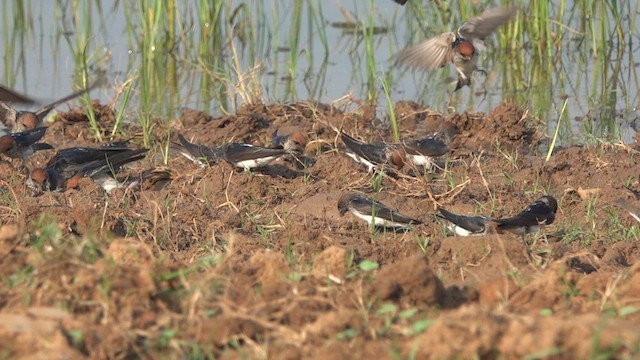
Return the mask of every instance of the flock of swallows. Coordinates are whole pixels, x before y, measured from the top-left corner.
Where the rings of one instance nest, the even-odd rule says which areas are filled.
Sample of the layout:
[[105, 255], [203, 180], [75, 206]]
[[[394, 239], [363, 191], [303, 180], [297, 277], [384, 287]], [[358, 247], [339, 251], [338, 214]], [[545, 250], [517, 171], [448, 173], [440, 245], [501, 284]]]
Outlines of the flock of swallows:
[[[397, 63], [413, 68], [432, 69], [442, 68], [449, 64], [453, 64], [458, 74], [458, 80], [454, 91], [470, 85], [472, 73], [476, 71], [485, 72], [477, 67], [477, 51], [486, 49], [482, 40], [515, 16], [518, 10], [514, 7], [499, 7], [486, 10], [482, 15], [468, 20], [454, 32], [443, 33], [422, 42], [401, 52], [397, 57]], [[498, 219], [481, 216], [467, 216], [455, 214], [439, 207], [439, 217], [445, 220], [448, 228], [458, 236], [480, 235], [490, 233], [501, 233], [507, 231], [521, 235], [539, 231], [541, 226], [553, 223], [557, 209], [557, 200], [549, 195], [545, 195], [531, 204], [524, 210], [513, 217]], [[430, 166], [433, 156], [439, 156], [448, 151], [443, 142], [433, 137], [416, 141], [410, 146], [361, 143], [342, 132], [341, 137], [347, 148], [351, 150], [347, 155], [364, 164], [371, 170], [376, 164], [387, 163], [395, 166], [402, 165], [406, 159], [419, 166]], [[396, 212], [384, 204], [360, 194], [350, 193], [341, 197], [338, 202], [338, 210], [342, 216], [349, 211], [373, 226], [406, 229], [412, 225], [422, 224], [422, 222]], [[393, 0], [403, 6], [409, 0]]]
[[[131, 149], [127, 140], [94, 148], [76, 147], [59, 150], [44, 167], [28, 171], [27, 186], [35, 197], [45, 191], [59, 191], [76, 187], [80, 178], [87, 177], [97, 182], [108, 192], [112, 189], [138, 186], [148, 177], [171, 178], [167, 172], [148, 170], [132, 180], [119, 181], [115, 176], [124, 165], [145, 158], [148, 149]], [[472, 72], [478, 71], [476, 50], [484, 47], [481, 40], [514, 16], [517, 9], [501, 7], [485, 11], [481, 16], [468, 20], [457, 31], [440, 34], [400, 53], [397, 61], [410, 67], [433, 69], [453, 63], [459, 75], [456, 90], [469, 85]], [[201, 166], [210, 166], [223, 160], [246, 170], [264, 167], [276, 159], [283, 158], [305, 166], [303, 151], [306, 145], [306, 137], [297, 130], [288, 135], [280, 135], [276, 130], [272, 137], [272, 148], [242, 143], [229, 143], [215, 148], [193, 143], [180, 134], [173, 148]], [[44, 118], [56, 106], [88, 92], [100, 82], [96, 81], [93, 85], [34, 111], [17, 111], [6, 102], [33, 103], [32, 99], [0, 86], [0, 118], [7, 129], [0, 129], [0, 154], [21, 160], [24, 169], [27, 159], [36, 151], [54, 149], [50, 144], [39, 143], [47, 128], [42, 126]], [[449, 152], [448, 144], [434, 135], [404, 144], [366, 143], [341, 132], [341, 138], [346, 147], [346, 155], [367, 167], [369, 172], [388, 166], [400, 169], [406, 162], [431, 170], [435, 158]], [[480, 216], [457, 215], [439, 207], [439, 217], [446, 220], [449, 229], [459, 236], [477, 235], [507, 231], [522, 235], [538, 231], [542, 225], [552, 224], [558, 205], [552, 196], [546, 195], [537, 200], [520, 213], [512, 217], [499, 219]], [[412, 225], [423, 223], [393, 210], [387, 206], [362, 194], [348, 193], [338, 200], [338, 209], [341, 215], [350, 212], [374, 227], [408, 230]], [[403, 5], [406, 0], [393, 0]]]
[[[130, 180], [119, 180], [115, 177], [122, 166], [144, 158], [148, 149], [131, 149], [127, 141], [119, 141], [93, 148], [85, 147], [73, 147], [59, 150], [44, 167], [31, 170], [26, 181], [27, 186], [34, 196], [46, 191], [60, 191], [77, 187], [80, 178], [87, 177], [98, 183], [108, 192], [115, 188], [131, 188], [140, 185], [147, 177], [156, 176], [170, 178], [170, 174], [148, 170]], [[267, 167], [271, 161], [282, 158], [304, 166], [313, 162], [301, 160], [308, 140], [299, 130], [283, 136], [276, 131], [272, 136], [272, 148], [236, 142], [213, 147], [192, 143], [179, 133], [178, 142], [173, 144], [173, 149], [203, 167], [215, 165], [222, 160], [245, 170]], [[345, 154], [367, 168], [368, 172], [380, 170], [386, 166], [400, 170], [406, 163], [429, 170], [434, 166], [435, 158], [445, 155], [449, 150], [447, 143], [435, 134], [422, 139], [410, 141], [403, 144], [373, 143], [362, 142], [342, 132], [340, 136], [345, 146]], [[439, 216], [449, 223], [448, 227], [458, 236], [465, 236], [507, 231], [522, 234], [538, 231], [540, 225], [550, 224], [554, 221], [557, 204], [553, 196], [544, 196], [512, 218], [494, 219], [485, 217], [456, 215], [442, 208]], [[11, 126], [11, 131], [0, 137], [0, 153], [12, 158], [20, 159], [24, 167], [28, 158], [37, 151], [53, 149], [51, 145], [39, 142], [47, 128], [42, 126], [44, 117], [60, 100], [35, 112], [17, 111], [0, 101], [0, 106], [6, 109], [3, 122], [7, 126]], [[338, 200], [338, 210], [342, 216], [349, 211], [375, 227], [398, 229], [407, 229], [422, 222], [396, 212], [387, 206], [362, 194], [348, 193]], [[91, 87], [63, 99], [64, 101], [90, 90]], [[17, 98], [10, 98], [14, 101], [23, 101]]]

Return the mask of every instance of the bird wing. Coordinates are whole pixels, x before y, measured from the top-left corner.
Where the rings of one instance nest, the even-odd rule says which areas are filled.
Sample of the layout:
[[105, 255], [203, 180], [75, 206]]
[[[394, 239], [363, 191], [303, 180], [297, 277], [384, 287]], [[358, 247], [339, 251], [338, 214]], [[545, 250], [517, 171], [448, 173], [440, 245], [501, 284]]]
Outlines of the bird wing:
[[418, 154], [426, 156], [435, 156], [433, 157], [441, 156], [445, 154], [449, 151], [449, 146], [443, 141], [435, 137], [429, 137], [413, 141], [406, 144], [405, 147], [408, 153], [413, 154]]
[[133, 149], [131, 150], [124, 151], [117, 153], [105, 154], [104, 158], [92, 161], [82, 165], [78, 172], [80, 175], [88, 177], [93, 177], [97, 175], [112, 175], [117, 172], [124, 165], [128, 163], [142, 159], [146, 156], [147, 149]]
[[452, 61], [453, 54], [452, 49], [452, 44], [455, 40], [456, 36], [453, 32], [448, 32], [436, 36], [400, 52], [397, 56], [396, 62], [412, 68], [436, 69], [444, 66]]
[[633, 204], [629, 201], [625, 199], [619, 199], [615, 201], [614, 200], [613, 204], [618, 206], [625, 210], [636, 220], [640, 222], [640, 207], [637, 206]]
[[27, 97], [27, 96], [18, 93], [4, 86], [0, 85], [0, 101], [5, 102], [11, 102], [27, 104], [32, 104], [36, 103], [36, 101]]
[[195, 144], [190, 142], [181, 134], [177, 135], [181, 146], [192, 156], [197, 160], [204, 158], [210, 164], [216, 163], [220, 160], [221, 156], [221, 150], [218, 148], [212, 148], [202, 145]]
[[75, 147], [59, 150], [53, 158], [51, 158], [47, 165], [49, 167], [54, 168], [60, 171], [68, 165], [81, 165], [91, 161], [99, 160], [111, 155], [129, 150], [128, 146], [124, 145], [117, 145], [114, 143], [112, 144], [105, 145], [99, 148]]
[[52, 109], [59, 105], [75, 98], [82, 95], [87, 92], [91, 90], [91, 87], [73, 93], [42, 107], [35, 112], [38, 122], [42, 121]]
[[371, 144], [363, 142], [353, 138], [345, 133], [341, 133], [342, 140], [347, 147], [357, 155], [372, 162], [380, 164], [384, 164], [387, 160], [386, 151], [388, 145], [382, 144]]
[[438, 207], [439, 212], [442, 213], [440, 217], [452, 223], [453, 224], [473, 233], [479, 233], [485, 231], [487, 219], [479, 216], [466, 216], [455, 214], [446, 210], [442, 207]]
[[41, 122], [52, 109], [59, 105], [75, 98], [84, 94], [105, 83], [106, 77], [104, 72], [99, 72], [97, 78], [91, 85], [84, 89], [75, 92], [71, 94], [42, 107], [35, 112], [38, 122]]
[[552, 224], [555, 218], [555, 215], [544, 202], [537, 201], [515, 216], [509, 218], [499, 219], [495, 219], [493, 220], [502, 227], [519, 226], [532, 226], [542, 224]]
[[473, 38], [480, 39], [484, 38], [494, 32], [497, 28], [510, 20], [511, 18], [515, 16], [518, 10], [516, 7], [499, 7], [495, 8], [487, 9], [484, 13], [477, 17], [468, 20], [458, 29], [458, 33], [463, 37], [469, 39]]
[[354, 209], [363, 214], [369, 214], [393, 222], [405, 224], [421, 224], [422, 222], [399, 213], [391, 209], [387, 206], [377, 201], [361, 196], [356, 196], [351, 199], [350, 204]]
[[236, 143], [232, 143], [224, 146], [224, 159], [230, 162], [235, 163], [248, 160], [252, 160], [276, 156], [281, 156], [287, 153], [281, 148], [268, 148], [250, 145], [251, 144]]
[[24, 147], [29, 146], [35, 143], [41, 139], [44, 135], [47, 129], [47, 128], [43, 127], [27, 130], [22, 132], [12, 133], [10, 135], [14, 140], [19, 147]]
[[17, 117], [17, 111], [12, 107], [2, 101], [0, 101], [0, 119], [5, 126], [11, 129], [14, 125]]

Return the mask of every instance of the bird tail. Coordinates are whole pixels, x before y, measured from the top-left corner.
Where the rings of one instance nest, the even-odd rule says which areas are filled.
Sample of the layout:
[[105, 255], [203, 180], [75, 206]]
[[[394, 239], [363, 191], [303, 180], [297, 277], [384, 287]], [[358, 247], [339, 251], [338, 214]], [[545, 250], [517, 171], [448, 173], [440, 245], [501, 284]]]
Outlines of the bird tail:
[[36, 151], [45, 150], [49, 150], [54, 149], [53, 146], [47, 143], [36, 143], [32, 145], [34, 152]]

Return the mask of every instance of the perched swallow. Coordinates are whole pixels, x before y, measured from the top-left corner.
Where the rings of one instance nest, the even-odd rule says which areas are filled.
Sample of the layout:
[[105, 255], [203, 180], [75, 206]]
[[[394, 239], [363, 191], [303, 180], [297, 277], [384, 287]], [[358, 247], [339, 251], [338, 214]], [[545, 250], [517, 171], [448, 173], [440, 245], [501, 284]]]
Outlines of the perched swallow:
[[433, 136], [431, 136], [426, 138], [405, 143], [404, 149], [410, 162], [417, 166], [424, 166], [430, 168], [434, 165], [434, 157], [438, 157], [446, 154], [449, 150], [449, 146], [442, 140]]
[[35, 104], [36, 102], [35, 100], [31, 99], [24, 95], [18, 93], [4, 86], [0, 85], [0, 101], [5, 102], [17, 103], [28, 104]]
[[37, 151], [43, 150], [54, 149], [49, 143], [38, 143], [45, 133], [47, 128], [43, 127], [33, 129], [20, 132], [11, 133], [0, 137], [0, 154], [3, 154], [11, 158], [18, 158], [22, 160], [23, 165], [25, 164], [27, 159]]
[[454, 32], [443, 33], [427, 40], [415, 46], [402, 51], [398, 56], [398, 62], [413, 68], [435, 69], [443, 67], [449, 63], [453, 63], [459, 75], [455, 91], [465, 86], [469, 86], [472, 74], [475, 70], [484, 71], [477, 68], [477, 51], [485, 48], [482, 39], [489, 35], [516, 15], [518, 8], [508, 7], [499, 7], [486, 10], [483, 14], [467, 21]]
[[281, 147], [288, 152], [293, 153], [302, 154], [304, 151], [307, 144], [307, 139], [302, 133], [298, 131], [294, 131], [287, 135], [279, 135], [277, 129], [271, 134], [272, 147]]
[[143, 171], [135, 181], [138, 185], [137, 184], [137, 188], [148, 190], [157, 191], [161, 190], [163, 188], [174, 179], [173, 174], [171, 170], [167, 168], [155, 168], [155, 167]]
[[405, 5], [408, 0], [392, 0], [395, 2], [401, 5]]
[[447, 223], [447, 228], [457, 236], [463, 236], [484, 235], [490, 232], [491, 227], [490, 224], [490, 219], [480, 216], [470, 216], [458, 215], [450, 212], [441, 207], [437, 207], [441, 215], [436, 214], [437, 217], [444, 219]]
[[223, 159], [223, 151], [222, 147], [209, 147], [192, 143], [187, 140], [183, 135], [179, 134], [178, 137], [180, 144], [176, 144], [174, 148], [184, 156], [202, 167], [210, 166], [218, 162]]
[[531, 204], [524, 210], [515, 216], [503, 219], [492, 219], [493, 222], [497, 223], [497, 229], [499, 232], [506, 231], [521, 235], [538, 232], [543, 225], [549, 225], [554, 222], [557, 209], [557, 201], [553, 196], [545, 195]]
[[400, 170], [403, 166], [406, 155], [403, 147], [397, 144], [372, 143], [372, 144], [359, 141], [342, 132], [341, 135], [342, 140], [349, 150], [345, 154], [358, 162], [367, 166], [369, 172], [378, 165], [384, 165], [389, 164], [394, 166]]
[[627, 211], [636, 221], [640, 222], [640, 207], [637, 206], [633, 204], [629, 201], [624, 199], [617, 199], [613, 204], [618, 206]]
[[282, 148], [271, 148], [263, 147], [242, 143], [229, 143], [223, 147], [223, 159], [237, 167], [247, 170], [254, 168], [257, 168], [265, 166], [276, 159], [287, 154], [287, 152]]
[[0, 121], [8, 127], [11, 127], [13, 132], [17, 132], [42, 126], [45, 117], [57, 106], [84, 94], [90, 91], [105, 81], [101, 78], [95, 81], [92, 85], [85, 89], [73, 93], [42, 107], [34, 112], [30, 111], [18, 111], [4, 102], [0, 100]]
[[102, 185], [108, 192], [115, 186], [106, 178], [115, 176], [122, 166], [145, 157], [148, 149], [133, 149], [118, 147], [86, 148], [79, 147], [60, 150], [49, 162], [46, 167], [32, 170], [30, 176], [25, 183], [34, 196], [46, 191], [59, 191], [77, 187], [78, 180], [82, 177], [89, 177]]
[[93, 180], [97, 183], [109, 194], [115, 189], [129, 189], [138, 190], [147, 189], [155, 191], [162, 189], [168, 183], [173, 180], [173, 176], [170, 170], [164, 169], [151, 168], [143, 171], [137, 176], [126, 177], [121, 179], [115, 178], [109, 173], [103, 173], [98, 176], [94, 176]]
[[128, 141], [120, 141], [106, 144], [96, 148], [84, 147], [73, 147], [59, 150], [49, 161], [46, 166], [60, 170], [65, 169], [70, 169], [75, 170], [74, 166], [80, 166], [96, 160], [102, 160], [110, 157], [116, 154], [132, 150], [129, 146]]
[[342, 217], [348, 211], [352, 212], [355, 216], [365, 221], [373, 227], [395, 228], [400, 229], [406, 229], [413, 225], [417, 225], [422, 224], [422, 222], [403, 215], [391, 209], [385, 205], [362, 194], [349, 193], [342, 196], [338, 202], [338, 209]]

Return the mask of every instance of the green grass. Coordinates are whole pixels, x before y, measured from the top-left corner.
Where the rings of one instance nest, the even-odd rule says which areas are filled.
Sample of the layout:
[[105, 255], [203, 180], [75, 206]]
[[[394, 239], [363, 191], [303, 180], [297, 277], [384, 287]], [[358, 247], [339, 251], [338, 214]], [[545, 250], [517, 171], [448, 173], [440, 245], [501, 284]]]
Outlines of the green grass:
[[[267, 357], [284, 345], [296, 350], [313, 342], [323, 346], [360, 344], [371, 340], [386, 345], [393, 358], [414, 358], [420, 350], [417, 340], [434, 324], [459, 310], [416, 303], [407, 293], [382, 303], [372, 295], [382, 268], [413, 254], [437, 253], [446, 229], [436, 224], [425, 224], [426, 231], [402, 236], [389, 232], [362, 235], [331, 223], [331, 215], [304, 218], [314, 237], [306, 240], [287, 230], [293, 220], [275, 215], [260, 198], [219, 207], [226, 178], [213, 182], [215, 168], [192, 175], [193, 184], [160, 200], [153, 215], [144, 212], [144, 197], [104, 203], [104, 210], [124, 222], [130, 243], [146, 247], [131, 264], [121, 264], [110, 247], [115, 242], [102, 227], [91, 223], [83, 236], [70, 234], [71, 223], [50, 216], [32, 217], [33, 206], [1, 184], [0, 203], [4, 214], [19, 220], [26, 213], [24, 236], [0, 258], [10, 270], [1, 275], [0, 308], [7, 313], [32, 305], [64, 308], [79, 323], [65, 333], [71, 345], [81, 352], [94, 351], [90, 334], [119, 322], [131, 327], [113, 334], [123, 347], [110, 357], [153, 357], [204, 358], [240, 355], [248, 358]], [[395, 142], [403, 138], [392, 106], [400, 91], [409, 98], [415, 89], [399, 89], [401, 77], [411, 76], [384, 61], [406, 45], [397, 32], [405, 30], [411, 43], [450, 29], [499, 1], [478, 6], [463, 0], [421, 3], [414, 0], [392, 14], [380, 13], [378, 1], [358, 2], [350, 39], [334, 42], [326, 11], [335, 4], [318, 0], [291, 2], [168, 2], [144, 0], [123, 5], [132, 55], [116, 103], [116, 121], [104, 136], [124, 135], [125, 118], [139, 119], [144, 144], [161, 153], [163, 163], [168, 163], [172, 121], [184, 105], [208, 112], [231, 112], [245, 104], [298, 100], [304, 90], [313, 98], [342, 96], [324, 93], [328, 82], [335, 81], [333, 51], [348, 53], [354, 61], [349, 80], [364, 102], [388, 107], [376, 116], [389, 116]], [[635, 61], [631, 57], [633, 36], [625, 33], [627, 21], [634, 30], [638, 5], [628, 2], [584, 1], [552, 3], [519, 1], [523, 14], [488, 41], [496, 51], [485, 55], [479, 64], [498, 75], [507, 98], [527, 107], [535, 117], [554, 125], [547, 160], [578, 131], [588, 132], [595, 140], [591, 149], [596, 156], [612, 150], [598, 141], [621, 136], [617, 120], [618, 95], [629, 105], [634, 105]], [[425, 186], [432, 195], [461, 188], [435, 200], [444, 204], [466, 201], [480, 214], [513, 211], [513, 191], [527, 195], [564, 190], [550, 175], [534, 172], [523, 181], [530, 157], [495, 142], [491, 159], [466, 164], [451, 162]], [[625, 213], [609, 207], [601, 198], [582, 199], [569, 192], [553, 227], [567, 229], [562, 243], [580, 249], [601, 242], [638, 241], [640, 229]], [[97, 26], [106, 16], [103, 2], [73, 3], [76, 36], [68, 38], [77, 86], [86, 86], [95, 68], [113, 66], [101, 56]], [[4, 84], [15, 84], [25, 65], [18, 55], [21, 39], [31, 35], [29, 2], [3, 3]], [[308, 261], [328, 246], [346, 246], [347, 276], [334, 283], [312, 278]], [[265, 269], [245, 267], [258, 248], [280, 253], [291, 270], [276, 293], [259, 280]], [[410, 99], [441, 107], [450, 94], [441, 90], [449, 73], [445, 70], [416, 75], [422, 97]], [[249, 239], [231, 240], [220, 249], [212, 232], [219, 228], [213, 223], [238, 210], [239, 224], [223, 229]], [[575, 278], [564, 273], [559, 288], [567, 308], [586, 298]], [[39, 200], [59, 216], [85, 199], [76, 192], [68, 198], [52, 194]], [[604, 358], [618, 355], [627, 344], [600, 344], [601, 329], [596, 329], [590, 343], [590, 356]], [[181, 201], [194, 201], [189, 208], [206, 207], [210, 222], [182, 223]], [[401, 192], [381, 172], [362, 183], [379, 199], [382, 191]], [[597, 110], [582, 130], [573, 127], [574, 106], [580, 101]], [[533, 242], [545, 259], [533, 265], [536, 272], [552, 271], [550, 250], [542, 235]], [[633, 305], [606, 308], [616, 316], [634, 322], [638, 309]], [[534, 319], [568, 315], [563, 306], [546, 307], [529, 315]], [[531, 359], [565, 354], [561, 346], [530, 352]], [[453, 96], [452, 105], [481, 103], [464, 90]], [[319, 193], [327, 189], [321, 180], [305, 176], [304, 185]], [[426, 196], [415, 200], [427, 220], [434, 203]], [[531, 269], [522, 267], [509, 273], [524, 287]], [[429, 266], [447, 281], [446, 265], [433, 260]], [[307, 343], [294, 343], [287, 333], [304, 331]], [[327, 314], [335, 317], [330, 327], [314, 332]], [[91, 133], [100, 140], [99, 124], [90, 116]], [[193, 249], [181, 248], [178, 240], [194, 241]], [[567, 88], [576, 86], [582, 90], [561, 97]], [[289, 200], [304, 196], [304, 190], [288, 194]], [[471, 274], [476, 266], [456, 264]], [[8, 186], [15, 188], [22, 179], [17, 176]], [[488, 181], [487, 187], [479, 181], [479, 170]], [[619, 181], [630, 186], [636, 178], [626, 178]], [[483, 247], [478, 256], [497, 250]], [[320, 38], [320, 47], [313, 48], [314, 37]], [[388, 47], [382, 56], [378, 51], [383, 45]], [[261, 300], [274, 295], [270, 304]]]
[[[393, 65], [394, 55], [407, 45], [456, 28], [467, 19], [478, 15], [485, 9], [505, 3], [495, 0], [478, 5], [464, 1], [413, 3], [400, 7], [375, 1], [344, 3], [354, 11], [343, 13], [344, 21], [352, 27], [347, 36], [327, 29], [326, 23], [341, 19], [326, 15], [335, 13], [335, 5], [316, 0], [287, 3], [252, 1], [236, 3], [197, 1], [182, 3], [141, 0], [134, 3], [117, 3], [115, 12], [124, 16], [125, 35], [132, 53], [126, 66], [127, 79], [134, 77], [135, 96], [126, 95], [119, 107], [137, 118], [143, 130], [144, 145], [150, 146], [154, 129], [166, 123], [185, 104], [209, 112], [231, 112], [244, 104], [259, 101], [294, 101], [306, 94], [305, 99], [336, 99], [344, 94], [327, 94], [326, 86], [335, 80], [335, 56], [348, 55], [352, 62], [338, 66], [349, 66], [350, 81], [357, 97], [373, 104], [379, 104], [380, 83], [385, 93], [384, 106], [393, 118], [391, 101], [414, 94], [434, 108], [492, 106], [493, 99], [479, 101], [465, 89], [454, 94], [450, 102], [451, 89], [446, 85], [451, 69], [410, 73]], [[489, 70], [489, 78], [497, 77], [505, 98], [527, 107], [533, 116], [543, 120], [559, 118], [557, 110], [565, 106], [568, 119], [591, 113], [584, 131], [571, 121], [563, 122], [552, 138], [563, 144], [581, 140], [586, 130], [596, 136], [615, 140], [622, 136], [620, 125], [615, 120], [621, 105], [632, 106], [638, 88], [632, 40], [637, 34], [638, 4], [633, 2], [585, 0], [552, 4], [540, 1], [517, 0], [521, 14], [488, 39], [488, 51], [480, 56], [479, 67]], [[94, 66], [111, 68], [104, 32], [110, 29], [111, 5], [99, 1], [55, 5], [61, 15], [55, 25], [57, 32], [73, 32], [74, 37], [64, 37], [72, 54], [78, 87], [83, 85]], [[24, 0], [3, 4], [4, 84], [11, 85], [26, 74], [24, 39], [36, 36], [42, 24], [29, 25], [41, 7], [30, 8]], [[93, 135], [100, 139], [95, 117], [89, 112]], [[473, 83], [480, 88], [485, 79], [478, 75]], [[59, 50], [54, 47], [53, 62], [58, 63]], [[414, 78], [417, 90], [406, 85]]]

